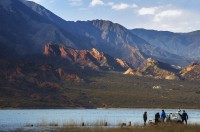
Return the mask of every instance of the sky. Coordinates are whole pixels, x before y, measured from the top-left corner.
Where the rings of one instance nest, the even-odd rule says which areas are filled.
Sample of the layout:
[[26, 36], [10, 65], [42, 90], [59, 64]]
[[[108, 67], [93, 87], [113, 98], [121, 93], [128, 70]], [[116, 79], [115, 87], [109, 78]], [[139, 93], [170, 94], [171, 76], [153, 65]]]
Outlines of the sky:
[[79, 20], [83, 21], [92, 20], [96, 19], [109, 20], [115, 23], [118, 23], [129, 29], [140, 28], [159, 30], [165, 31], [180, 32], [189, 32], [197, 30], [200, 30], [200, 0], [31, 0], [43, 6], [55, 14], [68, 21], [75, 21]]

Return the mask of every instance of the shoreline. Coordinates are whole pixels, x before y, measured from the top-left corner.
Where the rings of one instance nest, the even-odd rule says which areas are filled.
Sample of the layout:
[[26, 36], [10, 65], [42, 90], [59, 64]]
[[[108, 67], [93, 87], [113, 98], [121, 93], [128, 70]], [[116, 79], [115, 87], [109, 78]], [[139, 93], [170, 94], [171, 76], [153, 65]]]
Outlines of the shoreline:
[[[180, 109], [170, 108], [7, 108], [3, 109], [5, 108], [0, 108], [0, 110], [163, 110], [161, 109], [168, 110], [178, 110]], [[200, 110], [199, 108], [182, 108], [179, 110]]]

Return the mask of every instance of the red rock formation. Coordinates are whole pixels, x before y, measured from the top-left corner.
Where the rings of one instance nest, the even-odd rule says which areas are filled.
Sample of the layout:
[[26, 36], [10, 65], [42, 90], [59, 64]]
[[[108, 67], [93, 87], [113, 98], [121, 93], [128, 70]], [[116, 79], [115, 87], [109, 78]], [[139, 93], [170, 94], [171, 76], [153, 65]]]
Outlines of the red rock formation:
[[54, 89], [59, 90], [63, 89], [59, 84], [52, 82], [43, 82], [38, 86], [41, 88], [50, 88]]
[[43, 54], [48, 56], [49, 54], [50, 56], [50, 51], [53, 52], [53, 50], [50, 45], [51, 44], [46, 44], [44, 48], [44, 50]]
[[96, 49], [94, 47], [91, 51], [85, 50], [76, 50], [72, 48], [68, 47], [65, 47], [57, 45], [53, 45], [47, 44], [44, 49], [44, 55], [49, 56], [55, 56], [67, 59], [68, 60], [73, 63], [80, 64], [80, 66], [84, 66], [97, 70], [104, 69], [118, 71], [124, 71], [130, 67], [126, 64], [126, 62], [118, 58], [116, 58], [116, 59], [102, 52], [100, 52]]
[[63, 73], [62, 68], [58, 68], [57, 71], [60, 78], [61, 78]]

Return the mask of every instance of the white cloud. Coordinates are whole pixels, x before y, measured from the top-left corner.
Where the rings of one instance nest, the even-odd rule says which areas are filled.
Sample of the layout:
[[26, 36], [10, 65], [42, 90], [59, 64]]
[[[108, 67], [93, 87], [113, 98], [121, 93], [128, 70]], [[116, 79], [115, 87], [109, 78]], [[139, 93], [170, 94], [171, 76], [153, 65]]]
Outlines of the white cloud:
[[108, 3], [109, 7], [110, 5], [112, 9], [117, 10], [122, 10], [130, 8], [136, 8], [139, 7], [135, 4], [130, 5], [126, 3], [121, 3], [117, 4], [113, 3]]
[[180, 10], [165, 10], [155, 15], [153, 21], [157, 22], [162, 21], [162, 20], [168, 18], [166, 19], [171, 18], [175, 18], [182, 15], [182, 11]]
[[146, 7], [139, 9], [138, 12], [139, 15], [154, 15], [156, 11], [158, 8], [159, 7], [155, 7], [145, 8]]
[[[200, 22], [199, 13], [194, 11], [178, 8], [177, 7], [168, 5], [169, 6], [157, 6], [157, 7], [156, 11], [147, 17], [142, 17], [140, 16], [142, 15], [138, 15], [137, 23], [134, 23], [133, 27], [131, 28], [142, 28], [158, 30], [164, 30], [176, 32], [187, 32], [196, 30], [200, 29]], [[139, 12], [137, 13], [139, 14]]]
[[135, 4], [120, 3], [108, 2], [107, 3], [102, 1], [103, 0], [91, 0], [90, 5], [91, 6], [93, 6], [102, 5], [111, 7], [111, 9], [116, 10], [123, 10], [132, 8], [136, 8], [139, 7]]
[[74, 6], [78, 6], [82, 5], [82, 0], [68, 0], [70, 4], [70, 5]]
[[104, 5], [104, 2], [101, 0], [92, 0], [90, 4], [90, 6], [103, 5]]

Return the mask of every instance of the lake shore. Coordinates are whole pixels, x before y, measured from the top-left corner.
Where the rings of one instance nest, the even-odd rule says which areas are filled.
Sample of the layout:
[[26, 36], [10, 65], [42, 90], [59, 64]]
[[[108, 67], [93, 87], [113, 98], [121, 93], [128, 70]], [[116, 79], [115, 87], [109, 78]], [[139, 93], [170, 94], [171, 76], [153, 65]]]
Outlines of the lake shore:
[[94, 127], [95, 128], [87, 127], [86, 128], [80, 127], [67, 127], [56, 130], [52, 130], [51, 132], [83, 132], [199, 132], [200, 128], [200, 125], [176, 125], [164, 124], [161, 124], [157, 125], [150, 126], [142, 127], [144, 126], [128, 127], [124, 127], [112, 128]]
[[[74, 108], [72, 107], [53, 108], [38, 108], [32, 107], [34, 108], [0, 108], [0, 110], [88, 110], [86, 109], [91, 110], [96, 110], [94, 109], [101, 110], [137, 110], [135, 109], [140, 110], [163, 110], [161, 109], [168, 110], [177, 110], [178, 112], [179, 108], [175, 109], [176, 108], [91, 108], [91, 109], [79, 107]], [[181, 110], [200, 110], [199, 108], [181, 108]]]
[[[68, 127], [69, 126], [80, 127], [84, 126], [85, 127], [97, 127], [95, 126], [104, 127], [120, 127], [120, 124], [126, 124], [126, 126], [138, 126], [136, 125], [142, 126], [143, 124], [143, 120], [142, 116], [145, 110], [148, 114], [148, 120], [153, 120], [155, 116], [155, 113], [159, 112], [163, 109], [150, 109], [146, 108], [140, 109], [133, 108], [135, 109], [122, 109], [116, 108], [106, 109], [102, 108], [100, 109], [31, 109], [25, 110], [27, 109], [13, 110], [0, 110], [0, 121], [1, 119], [0, 126], [0, 131], [12, 131], [18, 128], [27, 129], [31, 129], [31, 130], [36, 128], [40, 129], [41, 127], [45, 128], [49, 128], [55, 127], [56, 129]], [[188, 124], [192, 125], [196, 124], [200, 124], [200, 110], [186, 110], [189, 116]], [[177, 112], [177, 109], [165, 109], [166, 113], [173, 113]]]

